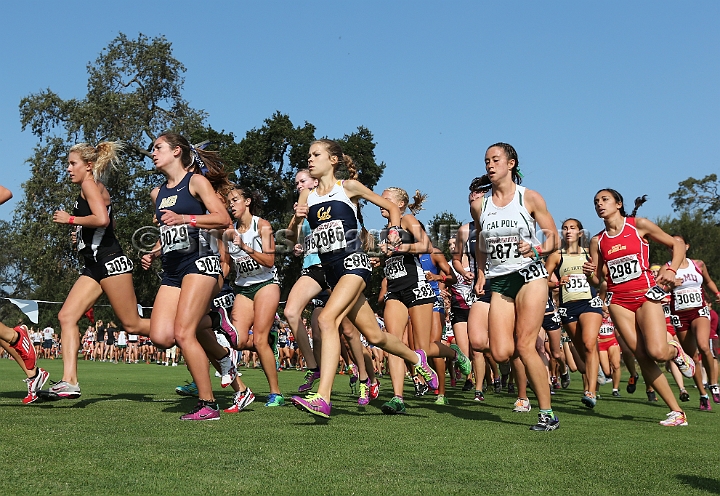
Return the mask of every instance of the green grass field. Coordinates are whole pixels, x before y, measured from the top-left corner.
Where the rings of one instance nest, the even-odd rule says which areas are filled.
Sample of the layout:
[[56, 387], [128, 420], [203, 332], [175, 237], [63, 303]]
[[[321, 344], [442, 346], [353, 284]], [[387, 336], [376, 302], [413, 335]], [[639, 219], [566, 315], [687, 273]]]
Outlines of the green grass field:
[[[384, 416], [378, 406], [391, 397], [389, 378], [382, 381], [380, 398], [363, 409], [349, 393], [348, 376], [337, 376], [331, 421], [320, 421], [291, 407], [266, 408], [262, 405], [269, 388], [260, 370], [243, 370], [244, 378], [258, 398], [246, 411], [211, 422], [182, 422], [177, 419], [194, 405], [194, 399], [177, 396], [173, 388], [190, 377], [185, 367], [79, 362], [79, 375], [83, 394], [80, 399], [21, 405], [25, 392], [19, 368], [11, 360], [0, 360], [0, 416], [5, 428], [0, 444], [4, 494], [429, 494], [720, 494], [720, 405], [710, 413], [698, 411], [698, 393], [690, 388], [692, 402], [683, 404], [689, 415], [689, 427], [667, 428], [657, 425], [668, 411], [663, 402], [648, 404], [641, 383], [634, 395], [623, 394], [621, 398], [610, 398], [610, 385], [601, 386], [599, 405], [591, 412], [580, 405], [580, 376], [575, 373], [569, 390], [559, 390], [552, 400], [562, 426], [555, 432], [532, 432], [527, 428], [537, 420], [534, 397], [532, 413], [512, 413], [513, 396], [487, 392], [484, 404], [472, 401], [472, 394], [448, 387], [449, 406], [434, 406], [433, 397], [411, 398], [411, 384], [406, 384], [407, 416]], [[302, 381], [302, 372], [282, 371], [279, 382], [288, 399]], [[56, 381], [62, 376], [62, 361], [40, 362]], [[217, 379], [216, 396], [223, 407], [230, 405], [231, 391], [222, 390]]]

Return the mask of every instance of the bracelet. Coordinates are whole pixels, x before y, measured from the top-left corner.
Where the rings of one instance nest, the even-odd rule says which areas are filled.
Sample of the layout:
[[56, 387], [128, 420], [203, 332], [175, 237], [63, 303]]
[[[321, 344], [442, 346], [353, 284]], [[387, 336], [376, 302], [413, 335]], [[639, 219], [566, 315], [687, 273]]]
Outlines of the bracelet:
[[68, 223], [70, 225], [74, 225], [75, 217], [76, 216], [69, 216]]
[[677, 271], [670, 266], [666, 266], [666, 270], [670, 270], [671, 271], [676, 275], [677, 275]]
[[[442, 280], [444, 282], [445, 282], [447, 278], [445, 274], [441, 274]], [[719, 295], [720, 293], [720, 292], [718, 293]]]
[[543, 253], [542, 249], [542, 245], [537, 245], [535, 248], [535, 249], [540, 257]]
[[197, 220], [195, 215], [190, 215], [190, 221], [189, 225], [192, 227], [196, 227], [197, 223]]
[[534, 254], [534, 260], [540, 260], [541, 257], [540, 254], [537, 249], [533, 246], [531, 246], [531, 249]]
[[558, 288], [562, 285], [561, 284], [560, 281], [556, 281], [556, 283], [555, 287]]

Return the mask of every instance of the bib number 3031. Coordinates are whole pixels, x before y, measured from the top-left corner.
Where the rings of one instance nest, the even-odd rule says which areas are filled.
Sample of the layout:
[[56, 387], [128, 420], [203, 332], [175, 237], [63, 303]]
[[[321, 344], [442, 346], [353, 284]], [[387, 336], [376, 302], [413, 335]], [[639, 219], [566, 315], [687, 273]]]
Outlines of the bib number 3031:
[[534, 261], [529, 265], [519, 270], [518, 273], [524, 278], [525, 284], [533, 280], [543, 278], [547, 278], [548, 274], [543, 263], [539, 261]]

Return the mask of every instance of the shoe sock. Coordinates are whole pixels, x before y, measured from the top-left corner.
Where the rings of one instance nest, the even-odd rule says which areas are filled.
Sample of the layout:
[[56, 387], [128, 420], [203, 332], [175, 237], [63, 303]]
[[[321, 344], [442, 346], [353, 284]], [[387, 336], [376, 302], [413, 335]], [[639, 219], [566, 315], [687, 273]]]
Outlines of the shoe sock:
[[541, 409], [540, 412], [542, 414], [548, 415], [550, 418], [554, 418], [554, 414], [552, 409]]

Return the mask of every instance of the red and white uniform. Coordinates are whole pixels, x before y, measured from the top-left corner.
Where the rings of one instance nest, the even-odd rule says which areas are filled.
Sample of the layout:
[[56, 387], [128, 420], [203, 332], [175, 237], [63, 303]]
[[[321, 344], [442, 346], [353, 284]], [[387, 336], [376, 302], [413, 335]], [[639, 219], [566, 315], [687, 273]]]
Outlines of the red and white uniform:
[[607, 351], [610, 347], [615, 346], [620, 346], [615, 336], [615, 330], [613, 322], [610, 318], [603, 318], [601, 327], [600, 328], [598, 336], [598, 345], [599, 351]]
[[634, 312], [647, 300], [645, 293], [656, 284], [654, 277], [649, 268], [649, 245], [639, 234], [635, 224], [635, 218], [625, 217], [622, 231], [614, 236], [610, 236], [605, 230], [598, 234], [598, 246], [601, 258], [600, 262], [607, 265], [606, 276], [608, 295], [611, 304], [617, 304]]
[[685, 331], [689, 330], [691, 322], [698, 318], [710, 318], [710, 313], [705, 300], [702, 287], [704, 279], [702, 275], [702, 270], [697, 266], [696, 262], [690, 259], [686, 259], [688, 263], [687, 268], [681, 268], [677, 270], [677, 277], [684, 282], [674, 288], [672, 292], [671, 306], [672, 314], [679, 318], [679, 325], [676, 325], [678, 331]]

